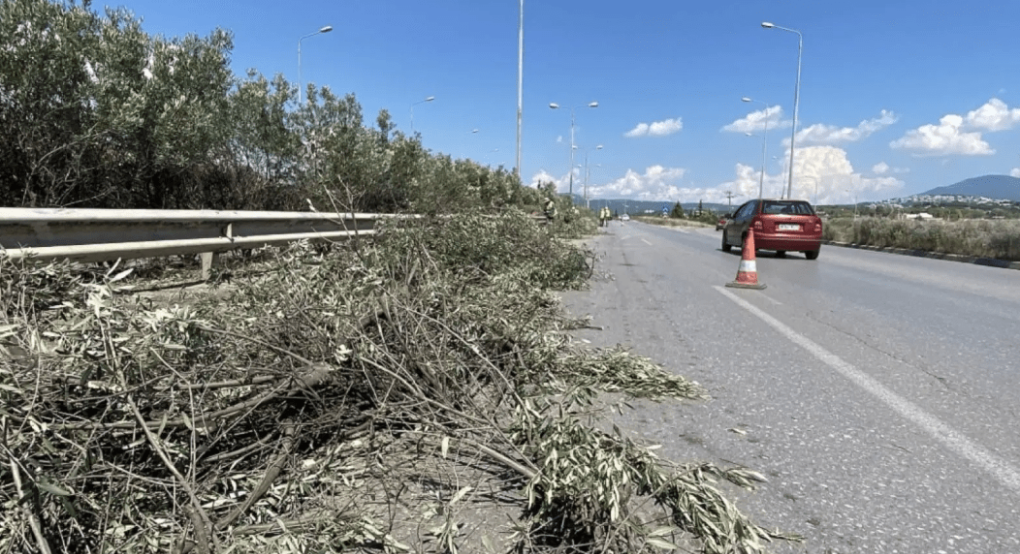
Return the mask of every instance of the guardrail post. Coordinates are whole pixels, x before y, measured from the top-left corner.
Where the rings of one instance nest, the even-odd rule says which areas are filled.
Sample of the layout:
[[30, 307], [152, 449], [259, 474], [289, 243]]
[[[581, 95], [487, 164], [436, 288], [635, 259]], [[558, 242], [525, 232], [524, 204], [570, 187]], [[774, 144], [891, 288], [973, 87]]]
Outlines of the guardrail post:
[[204, 282], [210, 280], [211, 276], [211, 268], [217, 256], [216, 252], [206, 252], [200, 254], [201, 264], [201, 278]]

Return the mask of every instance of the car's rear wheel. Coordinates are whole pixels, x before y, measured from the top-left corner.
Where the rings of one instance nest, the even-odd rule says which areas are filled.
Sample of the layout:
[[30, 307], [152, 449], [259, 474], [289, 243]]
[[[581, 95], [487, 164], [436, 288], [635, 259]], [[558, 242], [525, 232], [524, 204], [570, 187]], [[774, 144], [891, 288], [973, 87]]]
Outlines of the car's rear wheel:
[[819, 257], [820, 250], [814, 250], [810, 251], [805, 251], [804, 253], [807, 259], [810, 260], [815, 260]]
[[729, 252], [731, 251], [731, 247], [728, 243], [727, 238], [727, 234], [725, 230], [724, 228], [722, 238], [721, 248], [723, 252]]

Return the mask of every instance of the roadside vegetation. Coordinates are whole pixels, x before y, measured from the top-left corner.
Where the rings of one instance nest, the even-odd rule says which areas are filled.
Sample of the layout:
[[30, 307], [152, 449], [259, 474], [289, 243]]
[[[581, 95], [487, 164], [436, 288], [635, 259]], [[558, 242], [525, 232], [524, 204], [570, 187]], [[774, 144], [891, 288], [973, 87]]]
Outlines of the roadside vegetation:
[[0, 2], [0, 137], [0, 200], [1, 206], [181, 209], [306, 210], [309, 203], [325, 206], [330, 193], [341, 197], [357, 211], [435, 213], [475, 207], [496, 209], [514, 204], [538, 211], [543, 201], [536, 189], [522, 186], [511, 170], [491, 167], [427, 150], [418, 135], [397, 129], [385, 108], [374, 117], [364, 115], [355, 94], [341, 94], [307, 82], [300, 104], [296, 85], [282, 75], [266, 76], [253, 69], [240, 76], [230, 70], [232, 34], [219, 28], [207, 36], [165, 37], [144, 33], [138, 18], [127, 10], [111, 8], [99, 14], [88, 2], [41, 0], [4, 0]]
[[698, 219], [681, 219], [677, 218], [648, 215], [633, 217], [634, 220], [655, 225], [671, 227], [695, 227], [699, 228], [710, 227], [714, 225]]
[[586, 349], [570, 341], [569, 330], [590, 324], [565, 315], [553, 290], [582, 287], [593, 270], [593, 254], [555, 238], [527, 213], [512, 209], [499, 217], [481, 213], [404, 221], [373, 241], [259, 250], [221, 286], [187, 303], [155, 302], [121, 290], [134, 276], [118, 267], [87, 269], [66, 264], [24, 265], [0, 257], [0, 438], [0, 496], [4, 523], [0, 552], [509, 552], [653, 552], [679, 545], [709, 553], [760, 552], [779, 535], [750, 522], [724, 495], [720, 481], [751, 488], [764, 478], [750, 469], [666, 461], [605, 424], [607, 409], [626, 409], [626, 398], [697, 402], [705, 396], [700, 387], [629, 351]]
[[823, 224], [823, 238], [827, 240], [882, 247], [910, 249], [941, 253], [1015, 261], [1020, 261], [1020, 221], [1013, 220], [964, 219], [955, 221], [939, 220], [909, 220], [872, 217], [828, 218]]
[[[355, 97], [308, 85], [298, 106], [296, 88], [283, 77], [229, 71], [230, 33], [172, 38], [147, 36], [134, 14], [116, 8], [97, 14], [88, 2], [0, 0], [0, 205], [32, 207], [364, 211], [422, 215], [392, 222], [372, 241], [297, 244], [230, 255], [239, 262], [217, 266], [210, 289], [189, 297], [140, 295], [146, 277], [167, 276], [168, 261], [131, 265], [15, 262], [0, 254], [0, 553], [189, 552], [205, 553], [334, 552], [649, 552], [680, 547], [711, 553], [763, 552], [771, 539], [789, 538], [751, 522], [723, 495], [728, 485], [752, 488], [764, 478], [748, 468], [665, 460], [606, 425], [609, 409], [627, 409], [628, 398], [701, 402], [706, 393], [694, 384], [624, 349], [595, 350], [572, 343], [568, 331], [590, 324], [565, 315], [554, 291], [582, 287], [595, 270], [595, 256], [567, 241], [596, 232], [594, 215], [557, 194], [552, 184], [526, 188], [512, 172], [427, 151], [417, 136], [396, 129], [385, 109], [367, 124]], [[548, 223], [535, 219], [553, 197], [557, 215]]]
[[700, 201], [698, 207], [685, 211], [681, 204], [676, 202], [665, 218], [660, 213], [654, 214], [643, 214], [632, 216], [637, 220], [643, 222], [662, 226], [679, 227], [701, 227], [714, 226], [718, 220], [719, 216], [715, 211], [708, 209], [702, 209]]

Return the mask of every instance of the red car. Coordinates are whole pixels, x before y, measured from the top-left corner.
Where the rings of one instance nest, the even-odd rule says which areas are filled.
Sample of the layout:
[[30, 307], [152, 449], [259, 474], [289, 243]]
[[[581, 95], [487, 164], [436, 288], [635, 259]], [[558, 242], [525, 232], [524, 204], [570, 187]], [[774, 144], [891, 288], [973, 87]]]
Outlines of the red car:
[[822, 222], [807, 201], [795, 200], [755, 199], [740, 206], [723, 228], [722, 243], [722, 250], [728, 252], [734, 247], [741, 247], [749, 229], [754, 228], [755, 249], [774, 250], [778, 256], [784, 256], [787, 251], [801, 251], [810, 261], [818, 258], [822, 237]]

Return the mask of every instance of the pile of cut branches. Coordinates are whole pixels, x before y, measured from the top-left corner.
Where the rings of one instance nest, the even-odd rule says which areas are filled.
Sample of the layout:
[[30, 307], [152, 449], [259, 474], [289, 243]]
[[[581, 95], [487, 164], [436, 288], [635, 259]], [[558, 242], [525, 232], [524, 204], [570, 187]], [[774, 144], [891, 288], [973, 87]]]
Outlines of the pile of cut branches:
[[0, 255], [0, 495], [4, 523], [0, 552], [165, 552], [518, 551], [635, 552], [690, 543], [707, 552], [763, 551], [763, 543], [780, 536], [750, 522], [712, 486], [718, 479], [749, 487], [761, 476], [747, 470], [668, 462], [617, 434], [599, 431], [597, 405], [603, 391], [648, 398], [700, 399], [699, 387], [625, 351], [576, 349], [565, 332], [578, 323], [565, 317], [551, 289], [582, 286], [592, 270], [591, 254], [558, 241], [523, 213], [512, 212], [496, 218], [475, 214], [446, 219], [406, 221], [369, 242], [352, 241], [325, 249], [301, 242], [275, 254], [249, 277], [237, 276], [216, 298], [164, 306], [116, 291], [131, 277], [130, 271], [16, 264]]

